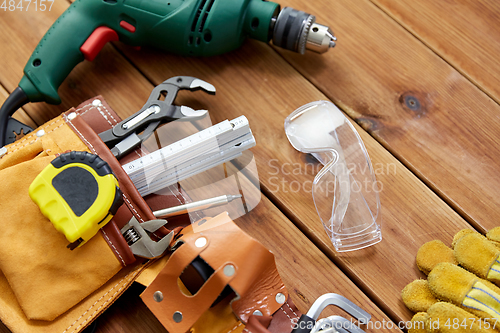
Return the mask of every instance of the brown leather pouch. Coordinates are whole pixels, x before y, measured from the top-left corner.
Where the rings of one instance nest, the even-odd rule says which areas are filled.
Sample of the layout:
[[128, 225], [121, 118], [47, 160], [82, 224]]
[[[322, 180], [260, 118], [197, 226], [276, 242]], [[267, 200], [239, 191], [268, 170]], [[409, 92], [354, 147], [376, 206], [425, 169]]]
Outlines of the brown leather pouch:
[[[141, 296], [145, 303], [170, 333], [185, 332], [197, 324], [200, 319], [217, 301], [223, 302], [220, 296], [225, 294], [233, 313], [241, 322], [246, 323], [249, 317], [256, 312], [269, 317], [284, 304], [288, 296], [286, 289], [278, 274], [273, 255], [267, 249], [236, 226], [225, 212], [213, 218], [205, 218], [183, 229], [173, 245], [173, 252], [162, 270]], [[190, 265], [197, 267], [198, 272], [205, 270], [205, 281], [199, 282], [194, 290], [187, 285], [194, 285], [190, 279], [194, 273], [186, 274]], [[229, 321], [225, 331], [231, 328], [232, 323]]]
[[94, 237], [88, 244], [72, 251], [65, 248], [68, 242], [63, 234], [59, 233], [42, 214], [37, 206], [31, 200], [28, 194], [28, 188], [33, 180], [50, 162], [56, 154], [69, 150], [88, 150], [61, 116], [21, 140], [7, 147], [8, 152], [0, 161], [0, 178], [3, 184], [4, 195], [0, 205], [0, 212], [4, 219], [2, 228], [4, 232], [0, 233], [0, 268], [8, 281], [27, 318], [38, 320], [53, 320], [83, 299], [102, 285], [123, 267], [111, 250], [103, 237]]
[[[4, 221], [0, 235], [0, 271], [0, 319], [14, 332], [78, 332], [84, 328], [123, 292], [145, 266], [141, 261], [137, 261], [119, 230], [133, 215], [141, 222], [155, 218], [151, 209], [139, 194], [119, 163], [96, 134], [115, 125], [120, 119], [99, 96], [46, 123], [25, 137], [6, 147], [8, 152], [0, 158], [0, 178], [4, 195], [0, 203], [0, 212]], [[59, 154], [69, 150], [86, 151], [97, 154], [109, 164], [118, 178], [125, 202], [111, 221], [94, 237], [83, 246], [72, 251], [65, 247], [68, 243], [64, 235], [58, 232], [30, 199], [27, 189], [35, 177]], [[184, 203], [185, 196], [177, 189], [171, 188], [172, 196], [164, 196], [160, 199], [164, 208]], [[160, 238], [170, 231], [164, 228], [155, 234]], [[131, 154], [140, 157], [140, 151]], [[133, 157], [120, 162], [125, 163]]]
[[[281, 312], [288, 317], [287, 292], [276, 269], [273, 255], [260, 244], [244, 233], [225, 215], [203, 219], [192, 225], [187, 218], [169, 219], [168, 226], [185, 227], [175, 239], [175, 251], [160, 260], [166, 267], [158, 270], [158, 262], [151, 261], [146, 263], [134, 257], [119, 230], [134, 215], [140, 223], [154, 218], [152, 210], [178, 205], [190, 200], [180, 187], [170, 186], [168, 195], [152, 195], [144, 200], [120, 166], [144, 154], [141, 150], [134, 151], [118, 162], [97, 135], [121, 121], [100, 96], [45, 124], [21, 140], [7, 147], [8, 151], [0, 160], [0, 175], [5, 195], [0, 204], [0, 210], [5, 222], [0, 238], [0, 320], [14, 332], [80, 332], [107, 308], [142, 273], [153, 281], [141, 297], [170, 332], [184, 332], [191, 328], [196, 332], [241, 332], [249, 319], [257, 311], [268, 317]], [[34, 177], [57, 155], [68, 150], [88, 151], [97, 154], [109, 164], [118, 178], [125, 202], [114, 217], [99, 234], [80, 248], [70, 252], [66, 247], [67, 241], [40, 212], [26, 192]], [[199, 283], [199, 290], [191, 291], [185, 286], [193, 285], [187, 278], [187, 268], [197, 257], [211, 270], [208, 279]], [[154, 234], [160, 238], [170, 232], [166, 227]], [[219, 297], [225, 290], [229, 290], [229, 296]], [[163, 300], [158, 302], [158, 291], [163, 294]]]

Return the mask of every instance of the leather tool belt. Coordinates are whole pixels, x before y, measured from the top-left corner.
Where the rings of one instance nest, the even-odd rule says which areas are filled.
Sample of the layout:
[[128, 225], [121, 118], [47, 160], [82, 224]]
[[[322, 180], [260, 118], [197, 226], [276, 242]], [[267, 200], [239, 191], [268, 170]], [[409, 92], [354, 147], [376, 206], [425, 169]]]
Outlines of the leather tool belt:
[[[179, 186], [170, 186], [168, 195], [150, 195], [143, 199], [121, 166], [145, 154], [141, 149], [137, 149], [118, 161], [96, 134], [112, 127], [121, 120], [104, 100], [98, 96], [48, 122], [16, 142], [6, 147], [7, 151], [0, 159], [0, 176], [3, 192], [0, 208], [3, 224], [0, 241], [0, 320], [14, 332], [80, 332], [105, 310], [136, 280], [148, 286], [141, 298], [169, 332], [289, 332], [301, 314], [292, 303], [276, 269], [274, 256], [259, 243], [241, 231], [225, 213], [209, 219], [199, 215], [199, 221], [193, 224], [185, 215], [169, 219], [167, 225], [153, 234], [159, 239], [174, 231], [171, 249], [159, 260], [145, 260], [134, 256], [120, 230], [133, 216], [141, 223], [154, 219], [153, 210], [182, 204], [190, 200]], [[95, 236], [81, 247], [71, 251], [66, 248], [67, 241], [63, 234], [58, 232], [29, 197], [28, 188], [35, 177], [59, 154], [68, 151], [86, 151], [98, 155], [109, 164], [117, 177], [123, 194], [124, 203], [110, 222]], [[210, 272], [201, 282], [188, 276], [189, 268], [196, 263], [203, 265]], [[97, 98], [101, 103], [93, 103]]]

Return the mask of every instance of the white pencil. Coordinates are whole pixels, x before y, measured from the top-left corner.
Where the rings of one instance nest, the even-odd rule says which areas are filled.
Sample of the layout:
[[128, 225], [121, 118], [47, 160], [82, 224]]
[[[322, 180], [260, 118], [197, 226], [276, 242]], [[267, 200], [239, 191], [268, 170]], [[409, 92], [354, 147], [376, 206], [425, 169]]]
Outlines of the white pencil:
[[165, 218], [178, 215], [201, 210], [220, 206], [228, 203], [234, 200], [243, 197], [239, 194], [237, 195], [224, 195], [195, 202], [164, 209], [153, 212], [156, 217], [161, 218]]

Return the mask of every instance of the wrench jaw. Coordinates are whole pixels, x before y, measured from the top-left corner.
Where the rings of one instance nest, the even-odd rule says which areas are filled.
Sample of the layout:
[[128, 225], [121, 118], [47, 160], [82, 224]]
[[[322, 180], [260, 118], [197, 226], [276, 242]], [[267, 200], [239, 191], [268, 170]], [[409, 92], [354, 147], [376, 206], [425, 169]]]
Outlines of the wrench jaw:
[[192, 90], [197, 89], [202, 89], [207, 92], [211, 94], [215, 94], [217, 92], [216, 91], [215, 87], [211, 84], [205, 81], [198, 79], [194, 79], [190, 85], [190, 89]]
[[180, 112], [181, 117], [178, 119], [191, 121], [195, 120], [198, 120], [203, 118], [208, 114], [208, 110], [195, 110], [189, 107], [185, 106], [180, 106], [176, 111], [176, 115]]
[[[194, 121], [203, 118], [208, 114], [208, 110], [195, 110], [186, 106], [178, 106], [173, 104], [179, 90], [202, 90], [210, 94], [215, 94], [216, 91], [214, 86], [207, 82], [194, 77], [180, 76], [171, 78], [156, 86], [153, 90], [144, 106], [137, 112], [133, 115], [115, 125], [113, 128], [100, 133], [99, 136], [103, 141], [113, 152], [114, 156], [118, 159], [139, 145], [151, 135], [161, 123], [169, 122], [177, 120]], [[164, 101], [162, 98], [164, 94], [166, 94]], [[143, 130], [143, 134], [138, 134]]]
[[171, 85], [177, 88], [177, 90], [182, 89], [186, 89], [194, 91], [199, 89], [203, 90], [208, 93], [212, 94], [216, 94], [216, 88], [211, 84], [198, 78], [186, 76], [176, 76], [164, 81], [164, 82], [158, 86], [167, 85]]
[[162, 219], [147, 221], [140, 224], [135, 217], [132, 217], [130, 221], [121, 229], [121, 232], [131, 249], [134, 255], [148, 259], [154, 259], [162, 256], [169, 247], [172, 239], [174, 235], [173, 231], [157, 242], [152, 240], [147, 232], [153, 233], [166, 224], [166, 220], [160, 220]]

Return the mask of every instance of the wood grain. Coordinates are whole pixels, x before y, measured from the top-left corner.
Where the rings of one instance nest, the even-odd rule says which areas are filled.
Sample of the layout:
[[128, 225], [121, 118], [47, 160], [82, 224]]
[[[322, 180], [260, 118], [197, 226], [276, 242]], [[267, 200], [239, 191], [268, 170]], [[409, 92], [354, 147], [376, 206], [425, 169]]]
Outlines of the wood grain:
[[[323, 55], [310, 54], [306, 57], [277, 49], [295, 68], [344, 110], [439, 195], [479, 230], [484, 231], [497, 226], [500, 218], [498, 189], [500, 185], [500, 178], [497, 174], [500, 136], [500, 106], [452, 67], [368, 0], [340, 0], [333, 2], [322, 0], [307, 2], [299, 0], [284, 0], [282, 4], [300, 8], [317, 15], [317, 21], [330, 25], [339, 38], [338, 47]], [[491, 76], [498, 76], [499, 72], [490, 67]], [[429, 27], [438, 34], [437, 29]]]
[[451, 0], [444, 1], [378, 0], [370, 0], [374, 3], [465, 76], [496, 101], [500, 103], [500, 65], [497, 59], [500, 52], [500, 29], [498, 25], [500, 18], [500, 4], [496, 1], [487, 0], [475, 1]]
[[185, 93], [179, 96], [177, 103], [194, 107], [208, 107], [214, 122], [233, 118], [243, 114], [248, 118], [257, 143], [252, 150], [256, 158], [261, 186], [265, 194], [311, 239], [358, 285], [394, 320], [409, 320], [412, 315], [404, 306], [399, 295], [403, 287], [414, 279], [425, 277], [416, 269], [415, 256], [418, 248], [424, 243], [433, 239], [440, 239], [449, 244], [455, 232], [463, 228], [471, 228], [468, 224], [369, 135], [358, 126], [360, 134], [366, 145], [382, 186], [381, 197], [382, 206], [383, 242], [375, 246], [364, 250], [341, 255], [334, 252], [317, 216], [311, 196], [306, 187], [319, 169], [307, 156], [294, 150], [286, 138], [283, 127], [284, 118], [298, 107], [313, 100], [327, 99], [324, 95], [300, 75], [267, 45], [250, 41], [240, 50], [228, 55], [206, 59], [179, 58], [152, 51], [141, 53], [126, 47], [121, 48], [126, 54], [153, 82], [157, 83], [177, 73], [183, 73], [205, 79], [217, 88], [217, 96], [210, 96], [200, 93]]
[[[447, 86], [443, 84], [443, 77], [456, 84], [457, 101], [452, 106], [469, 105], [471, 99], [488, 105], [488, 99], [439, 58], [368, 1], [345, 1], [287, 2], [318, 15], [319, 23], [336, 22], [332, 27], [343, 40], [338, 49], [321, 56], [310, 54], [303, 57], [283, 51], [283, 55], [305, 75], [306, 79], [289, 65], [270, 47], [258, 42], [249, 42], [240, 50], [224, 56], [205, 59], [181, 58], [150, 50], [139, 52], [117, 44], [146, 76], [147, 80], [111, 47], [107, 47], [95, 64], [82, 63], [63, 85], [60, 92], [67, 104], [60, 109], [77, 104], [94, 93], [102, 93], [121, 116], [130, 114], [144, 103], [152, 87], [148, 79], [157, 84], [174, 75], [193, 75], [213, 83], [219, 91], [217, 96], [207, 96], [200, 92], [179, 94], [178, 104], [210, 109], [215, 122], [245, 114], [249, 119], [258, 143], [254, 151], [258, 163], [262, 187], [266, 195], [309, 237], [366, 293], [394, 320], [407, 320], [412, 316], [400, 300], [399, 293], [404, 285], [421, 275], [414, 264], [416, 249], [426, 241], [437, 238], [449, 243], [453, 234], [460, 229], [471, 227], [425, 186], [388, 152], [365, 132], [360, 131], [374, 163], [390, 170], [377, 176], [383, 185], [382, 194], [383, 242], [371, 248], [349, 254], [340, 255], [334, 252], [317, 219], [310, 193], [292, 190], [293, 184], [303, 184], [313, 178], [313, 174], [303, 171], [293, 174], [295, 163], [302, 165], [312, 163], [290, 146], [284, 135], [283, 120], [294, 109], [312, 100], [332, 98], [359, 121], [386, 146], [392, 147], [381, 133], [394, 136], [403, 147], [408, 146], [406, 153], [396, 155], [428, 182], [427, 174], [458, 192], [463, 185], [439, 168], [448, 166], [450, 158], [442, 160], [436, 157], [447, 154], [454, 146], [438, 136], [441, 132], [439, 125], [448, 119], [447, 114], [452, 108], [438, 102]], [[338, 287], [347, 297], [366, 302], [365, 298], [324, 255], [316, 248], [264, 197], [262, 203], [248, 215], [250, 222], [240, 224], [278, 255], [278, 264], [287, 285], [297, 289], [295, 300], [305, 309], [314, 297], [313, 293]], [[8, 60], [8, 68], [0, 67], [0, 79], [9, 90], [17, 85], [24, 63], [38, 40], [58, 14], [37, 21], [12, 14], [5, 19], [7, 27], [0, 34], [0, 45], [9, 45], [0, 51], [0, 56]], [[398, 103], [401, 95], [408, 92], [416, 95], [428, 113], [408, 111]], [[38, 104], [26, 109], [37, 121], [44, 121], [59, 111], [52, 108]], [[33, 43], [15, 28], [23, 25], [36, 25], [35, 31], [41, 31]], [[272, 178], [277, 176], [285, 182], [276, 189]], [[395, 115], [377, 115], [387, 107]], [[488, 133], [495, 129], [492, 124], [485, 124]], [[442, 143], [437, 152], [429, 148]], [[425, 78], [417, 77], [418, 72], [426, 72]], [[72, 79], [78, 85], [67, 85]], [[476, 142], [470, 133], [466, 138]], [[459, 124], [458, 134], [465, 129]], [[384, 316], [375, 310], [379, 319]], [[408, 123], [403, 128], [398, 122]], [[64, 4], [56, 9], [62, 11]]]
[[[238, 222], [243, 228], [262, 242], [277, 255], [278, 268], [290, 290], [292, 297], [304, 312], [320, 294], [326, 292], [337, 292], [347, 296], [371, 313], [375, 320], [389, 320], [387, 316], [360, 291], [351, 280], [347, 277], [286, 218], [267, 198], [263, 197], [261, 204]], [[103, 60], [98, 60], [96, 65], [85, 63], [79, 66], [61, 88], [60, 92], [66, 102], [62, 107], [54, 108], [42, 104], [30, 105], [26, 110], [39, 122], [43, 122], [61, 110], [71, 105], [76, 105], [93, 93], [102, 93], [119, 114], [124, 118], [142, 106], [152, 88], [148, 81], [112, 48], [108, 47], [102, 55]], [[7, 60], [8, 66], [0, 69], [0, 80], [12, 89], [17, 84], [24, 65], [21, 54], [27, 59], [34, 44], [30, 44], [30, 40], [17, 31], [16, 26], [29, 23], [34, 30], [41, 31], [49, 27], [50, 19], [43, 18], [36, 20], [12, 13], [5, 17], [6, 28], [0, 31], [0, 45], [6, 45], [0, 56]], [[151, 322], [151, 317], [139, 318], [132, 326], [128, 324], [131, 312], [129, 298], [124, 298], [122, 305], [128, 311], [116, 310], [122, 315], [111, 316], [114, 323], [106, 322], [101, 331], [135, 331], [138, 326], [150, 327], [154, 330], [157, 326]], [[201, 93], [192, 96], [184, 94], [181, 100], [192, 106], [192, 98], [198, 98]], [[65, 7], [55, 3], [50, 17], [58, 15], [57, 11], [62, 11]], [[66, 84], [78, 80], [78, 85]], [[114, 307], [120, 307], [120, 299]], [[326, 313], [338, 313], [329, 309]], [[120, 69], [120, 73], [113, 71], [113, 65], [116, 70]], [[383, 331], [395, 331], [387, 329]]]

